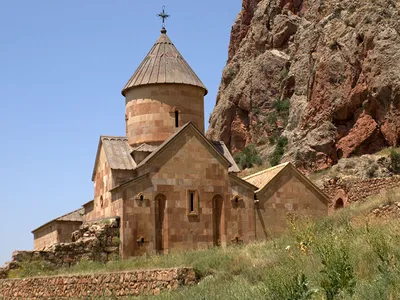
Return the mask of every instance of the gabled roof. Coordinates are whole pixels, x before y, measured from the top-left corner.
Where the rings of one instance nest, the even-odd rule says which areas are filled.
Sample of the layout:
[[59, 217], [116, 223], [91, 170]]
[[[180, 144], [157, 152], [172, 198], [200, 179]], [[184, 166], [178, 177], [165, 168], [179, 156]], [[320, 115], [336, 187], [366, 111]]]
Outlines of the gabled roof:
[[235, 181], [241, 184], [242, 185], [244, 185], [253, 190], [253, 191], [258, 190], [258, 187], [254, 185], [232, 173], [229, 173], [228, 177]]
[[58, 221], [63, 222], [83, 222], [83, 218], [84, 210], [85, 209], [81, 208], [74, 211], [57, 218], [50, 221], [33, 230], [32, 233], [33, 233], [38, 230], [51, 223], [54, 222]]
[[297, 177], [301, 182], [307, 186], [325, 202], [328, 203], [329, 201], [328, 197], [316, 186], [305, 176], [299, 171], [289, 162], [288, 162], [262, 171], [248, 176], [243, 178], [245, 180], [254, 185], [258, 187], [257, 193], [261, 193], [268, 187], [271, 182], [275, 181], [284, 170], [290, 169]]
[[233, 172], [235, 173], [240, 172], [240, 168], [237, 165], [233, 157], [223, 141], [212, 141], [213, 144], [221, 154], [225, 156], [231, 164], [231, 167], [229, 168], [229, 172]]
[[150, 145], [145, 143], [144, 143], [140, 145], [139, 146], [134, 148], [132, 151], [133, 152], [137, 151], [138, 152], [152, 152], [156, 150], [157, 148], [157, 146]]
[[95, 163], [93, 171], [92, 180], [94, 179], [95, 173], [97, 166], [100, 154], [101, 146], [103, 146], [108, 163], [111, 169], [116, 170], [131, 170], [135, 169], [137, 165], [131, 155], [132, 149], [129, 145], [126, 137], [101, 136], [99, 142]]
[[149, 155], [141, 162], [138, 164], [137, 168], [139, 168], [143, 166], [150, 161], [165, 149], [167, 145], [168, 145], [176, 139], [187, 130], [189, 129], [193, 129], [195, 133], [199, 136], [204, 140], [206, 144], [208, 144], [214, 153], [225, 163], [227, 167], [230, 167], [231, 165], [230, 161], [215, 147], [213, 143], [208, 140], [191, 122], [188, 122], [176, 132], [173, 134], [165, 141], [154, 151]]
[[168, 37], [165, 29], [163, 29], [159, 38], [133, 75], [122, 90], [122, 95], [125, 95], [126, 91], [134, 87], [152, 84], [177, 83], [197, 86], [203, 89], [205, 94], [207, 94], [207, 89]]
[[259, 190], [261, 190], [276, 176], [287, 166], [289, 165], [289, 163], [285, 163], [264, 170], [254, 174], [248, 176], [243, 178], [245, 180], [254, 185], [258, 187]]

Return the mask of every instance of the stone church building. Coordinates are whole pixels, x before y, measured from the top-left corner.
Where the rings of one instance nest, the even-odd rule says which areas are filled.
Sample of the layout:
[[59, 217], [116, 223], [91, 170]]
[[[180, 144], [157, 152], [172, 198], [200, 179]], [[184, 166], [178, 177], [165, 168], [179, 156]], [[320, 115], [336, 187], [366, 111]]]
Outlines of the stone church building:
[[220, 141], [209, 141], [204, 134], [204, 97], [207, 93], [207, 89], [171, 41], [163, 27], [160, 37], [122, 90], [126, 103], [126, 137], [112, 136], [100, 136], [92, 177], [94, 188], [94, 199], [83, 205], [83, 208], [49, 222], [33, 231], [35, 251], [58, 242], [67, 242], [72, 233], [79, 225], [103, 219], [118, 217], [120, 221], [120, 256], [125, 257], [141, 255], [148, 253], [165, 253], [172, 250], [205, 248], [240, 243], [248, 243], [257, 239], [264, 239], [279, 233], [285, 228], [288, 213], [306, 212], [316, 216], [326, 215], [328, 211], [328, 198], [289, 163], [260, 172], [242, 179], [237, 176], [239, 169], [225, 144]]

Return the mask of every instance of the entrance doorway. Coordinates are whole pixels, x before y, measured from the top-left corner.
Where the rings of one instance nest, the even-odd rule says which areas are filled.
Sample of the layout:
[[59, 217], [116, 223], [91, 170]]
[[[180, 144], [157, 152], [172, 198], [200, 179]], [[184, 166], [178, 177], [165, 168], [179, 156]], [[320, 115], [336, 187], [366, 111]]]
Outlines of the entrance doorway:
[[164, 239], [165, 219], [166, 201], [166, 197], [163, 195], [157, 195], [155, 199], [155, 248], [156, 252], [160, 254], [164, 253]]
[[342, 198], [341, 198], [337, 199], [337, 200], [334, 207], [335, 210], [342, 209], [344, 206], [344, 200], [343, 202]]
[[220, 196], [215, 196], [213, 199], [212, 203], [213, 209], [212, 208], [213, 222], [213, 238], [214, 246], [221, 246], [221, 236], [222, 238], [221, 229], [222, 212], [223, 204], [223, 198]]

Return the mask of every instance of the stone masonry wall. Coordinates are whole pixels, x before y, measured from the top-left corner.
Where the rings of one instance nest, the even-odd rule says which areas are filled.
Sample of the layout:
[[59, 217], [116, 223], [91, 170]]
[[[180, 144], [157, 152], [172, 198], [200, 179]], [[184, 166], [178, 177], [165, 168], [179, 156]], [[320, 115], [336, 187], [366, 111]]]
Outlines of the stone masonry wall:
[[153, 270], [141, 270], [117, 273], [65, 276], [18, 279], [8, 279], [0, 280], [0, 299], [68, 299], [78, 297], [86, 298], [85, 299], [104, 296], [111, 297], [135, 296], [141, 294], [157, 294], [164, 290], [176, 289], [180, 286], [192, 284], [196, 283], [196, 277], [193, 269], [187, 268], [177, 268], [173, 269]]
[[325, 182], [322, 191], [329, 197], [333, 206], [339, 198], [343, 200], [344, 205], [345, 205], [362, 200], [370, 196], [378, 194], [383, 190], [386, 190], [397, 187], [400, 187], [400, 176], [392, 176], [392, 177], [357, 180], [346, 181], [342, 179], [331, 179]]
[[42, 251], [14, 251], [11, 262], [7, 263], [3, 268], [0, 268], [0, 278], [7, 278], [9, 270], [18, 269], [26, 263], [35, 262], [42, 262], [53, 268], [67, 267], [78, 263], [83, 260], [86, 261], [100, 261], [104, 262], [119, 258], [119, 220], [114, 218], [99, 221], [91, 224], [83, 224], [80, 229], [74, 232], [71, 237], [73, 242], [69, 243], [58, 243], [46, 248]]
[[327, 202], [319, 195], [298, 176], [290, 169], [285, 169], [275, 181], [271, 181], [263, 193], [257, 193], [257, 197], [258, 201], [256, 213], [256, 235], [257, 239], [262, 240], [280, 235], [285, 231], [288, 225], [289, 215], [306, 215], [313, 218], [326, 216], [328, 212]]
[[129, 143], [133, 147], [138, 144], [145, 143], [158, 145], [168, 139], [177, 129], [175, 125], [175, 111], [179, 112], [178, 125], [179, 128], [190, 121], [204, 134], [204, 91], [202, 88], [188, 85], [176, 84], [156, 84], [137, 87], [126, 92], [126, 126]]

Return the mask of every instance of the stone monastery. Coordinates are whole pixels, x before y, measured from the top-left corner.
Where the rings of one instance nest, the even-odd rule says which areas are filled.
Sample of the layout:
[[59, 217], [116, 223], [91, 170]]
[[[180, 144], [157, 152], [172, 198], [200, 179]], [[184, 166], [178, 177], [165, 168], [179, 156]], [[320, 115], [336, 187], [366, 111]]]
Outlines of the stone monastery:
[[35, 250], [41, 250], [56, 243], [70, 242], [72, 233], [83, 224], [116, 217], [119, 221], [119, 253], [122, 258], [150, 253], [165, 253], [176, 250], [195, 249], [249, 242], [274, 236], [285, 229], [288, 214], [305, 212], [314, 216], [322, 216], [328, 214], [328, 198], [304, 176], [289, 163], [283, 164], [260, 172], [242, 179], [237, 176], [239, 169], [224, 142], [208, 140], [204, 134], [204, 97], [207, 93], [207, 89], [182, 56], [167, 35], [167, 31], [163, 27], [161, 35], [122, 91], [126, 104], [126, 137], [100, 136], [92, 177], [94, 184], [94, 198], [80, 209], [49, 222], [33, 231]]

